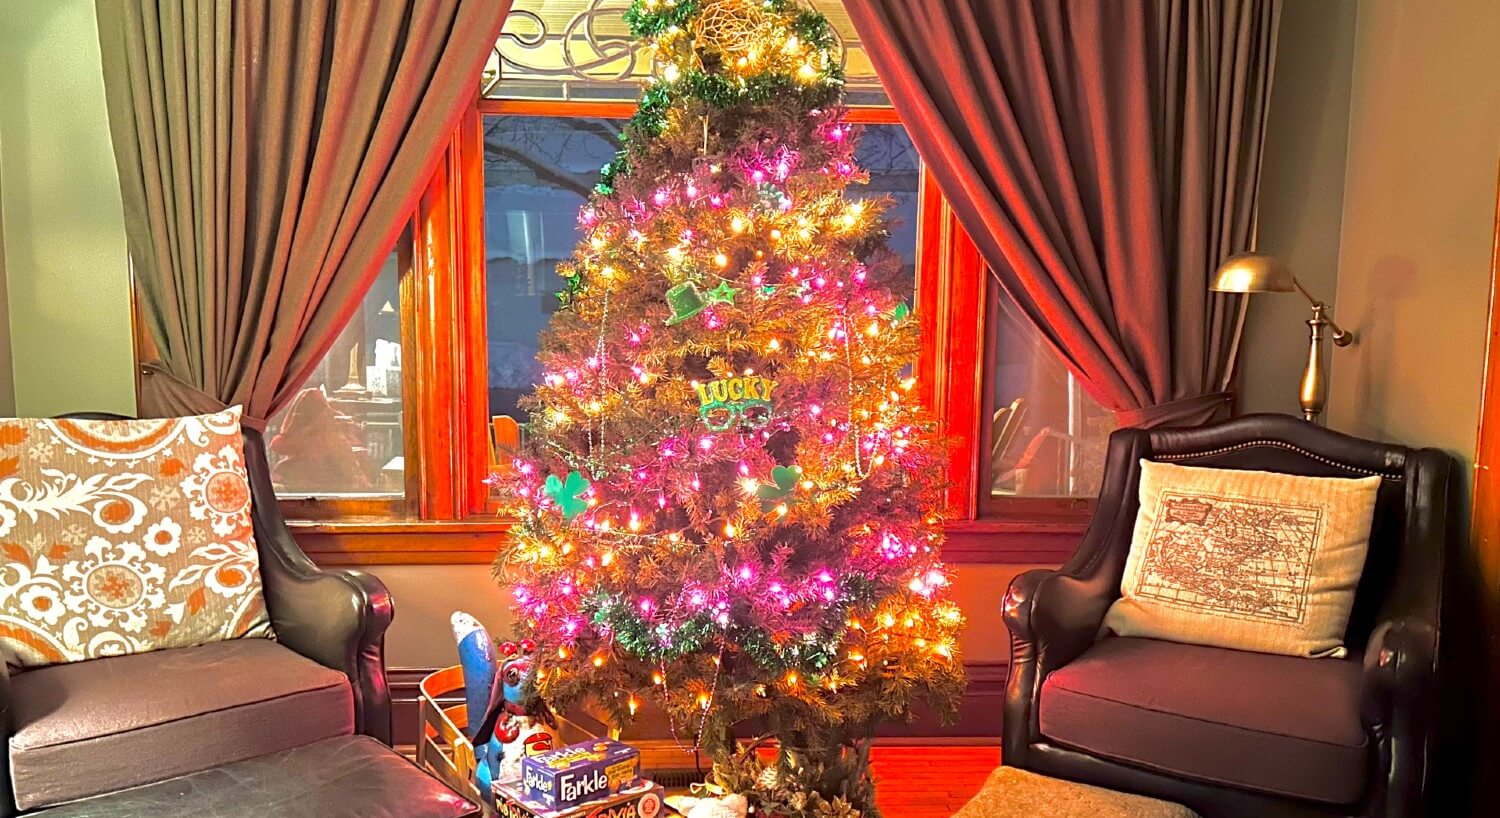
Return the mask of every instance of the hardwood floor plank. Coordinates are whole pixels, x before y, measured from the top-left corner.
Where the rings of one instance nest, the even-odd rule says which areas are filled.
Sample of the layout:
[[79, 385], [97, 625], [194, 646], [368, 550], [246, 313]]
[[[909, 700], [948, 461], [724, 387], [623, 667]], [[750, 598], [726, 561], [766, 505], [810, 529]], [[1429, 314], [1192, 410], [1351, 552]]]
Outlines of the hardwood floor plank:
[[975, 795], [1000, 761], [999, 747], [879, 746], [873, 750], [872, 763], [877, 785], [877, 803], [885, 818], [949, 818]]

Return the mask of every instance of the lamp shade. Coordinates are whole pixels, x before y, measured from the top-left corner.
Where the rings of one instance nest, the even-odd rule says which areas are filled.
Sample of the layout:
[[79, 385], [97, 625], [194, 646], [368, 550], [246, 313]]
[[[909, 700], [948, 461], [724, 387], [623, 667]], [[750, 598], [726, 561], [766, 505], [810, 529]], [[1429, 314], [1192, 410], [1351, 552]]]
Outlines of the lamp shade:
[[1245, 293], [1262, 292], [1290, 292], [1295, 290], [1295, 280], [1289, 268], [1279, 258], [1261, 253], [1249, 252], [1234, 255], [1223, 262], [1214, 275], [1210, 289], [1219, 292]]

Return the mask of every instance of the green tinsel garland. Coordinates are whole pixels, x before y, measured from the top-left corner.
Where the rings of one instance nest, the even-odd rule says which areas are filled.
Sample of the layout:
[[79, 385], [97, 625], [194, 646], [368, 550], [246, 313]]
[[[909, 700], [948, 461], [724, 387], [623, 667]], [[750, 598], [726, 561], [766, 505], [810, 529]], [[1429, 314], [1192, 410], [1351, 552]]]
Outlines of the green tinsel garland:
[[[709, 612], [696, 614], [672, 626], [670, 643], [662, 642], [665, 625], [640, 616], [635, 606], [618, 594], [598, 593], [583, 600], [582, 609], [592, 612], [589, 618], [596, 626], [608, 626], [616, 643], [633, 655], [652, 661], [672, 661], [700, 651], [712, 644], [720, 629]], [[768, 634], [755, 629], [736, 630], [732, 638], [759, 666], [784, 670], [807, 666], [822, 670], [835, 662], [844, 639], [844, 628], [840, 622], [824, 622], [819, 630], [795, 641], [780, 645]], [[859, 575], [840, 578], [837, 587], [838, 604], [847, 610], [869, 605], [890, 591]]]

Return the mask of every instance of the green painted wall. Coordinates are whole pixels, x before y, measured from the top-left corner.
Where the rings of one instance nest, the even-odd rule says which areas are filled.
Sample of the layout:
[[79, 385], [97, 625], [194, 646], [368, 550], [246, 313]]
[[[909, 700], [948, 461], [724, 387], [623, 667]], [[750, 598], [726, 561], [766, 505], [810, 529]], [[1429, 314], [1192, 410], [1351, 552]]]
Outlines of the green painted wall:
[[93, 0], [6, 0], [0, 3], [0, 206], [3, 259], [16, 413], [32, 417], [82, 409], [135, 413], [127, 254], [117, 177], [109, 138]]

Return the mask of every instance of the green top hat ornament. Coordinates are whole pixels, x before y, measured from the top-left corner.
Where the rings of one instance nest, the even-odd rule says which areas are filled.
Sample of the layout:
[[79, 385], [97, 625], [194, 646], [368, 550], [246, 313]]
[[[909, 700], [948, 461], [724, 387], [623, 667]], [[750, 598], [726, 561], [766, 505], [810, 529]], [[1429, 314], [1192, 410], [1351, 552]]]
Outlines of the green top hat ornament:
[[674, 314], [665, 322], [667, 326], [672, 326], [692, 318], [704, 310], [707, 306], [695, 283], [690, 281], [678, 284], [670, 288], [666, 293], [666, 299]]

